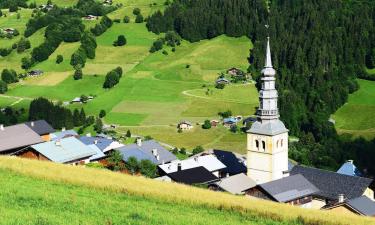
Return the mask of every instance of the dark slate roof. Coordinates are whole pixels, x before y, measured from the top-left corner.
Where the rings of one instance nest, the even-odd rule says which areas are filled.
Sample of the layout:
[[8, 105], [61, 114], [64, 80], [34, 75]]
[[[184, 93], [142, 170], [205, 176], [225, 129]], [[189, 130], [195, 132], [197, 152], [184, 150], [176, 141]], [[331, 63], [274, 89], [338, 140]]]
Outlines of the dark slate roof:
[[168, 176], [174, 181], [179, 183], [190, 184], [200, 184], [213, 182], [219, 180], [219, 179], [206, 169], [204, 167], [200, 166], [201, 167], [197, 167], [180, 171], [175, 172], [167, 175]]
[[[149, 159], [150, 160], [157, 165], [158, 165], [170, 162], [177, 159], [177, 157], [154, 140], [149, 140], [151, 141], [146, 141], [142, 142], [141, 146], [140, 146], [136, 144], [127, 145], [117, 149], [117, 150], [121, 152], [123, 156], [125, 161], [131, 156], [135, 157], [139, 160], [145, 159]], [[156, 159], [156, 156], [153, 155], [153, 149], [157, 149], [157, 155], [159, 155], [159, 160]]]
[[350, 199], [356, 198], [362, 196], [364, 192], [369, 186], [372, 182], [372, 179], [365, 178], [361, 177], [351, 176], [346, 175], [324, 170], [296, 165], [293, 168], [290, 173], [292, 175], [300, 174], [304, 176], [308, 180], [320, 190], [316, 195], [324, 198], [332, 200], [336, 200], [339, 194], [344, 194], [345, 198]]
[[220, 150], [214, 150], [213, 152], [217, 159], [223, 163], [226, 167], [227, 168], [223, 169], [223, 172], [229, 173], [230, 175], [234, 175], [242, 173], [247, 173], [247, 169], [245, 165], [238, 159], [234, 153], [226, 151]]
[[280, 202], [288, 202], [300, 198], [307, 196], [310, 196], [315, 193], [319, 191], [318, 189], [305, 178], [299, 174], [297, 175], [291, 176], [258, 185], [277, 201]]
[[40, 120], [36, 121], [26, 122], [25, 124], [35, 132], [40, 135], [44, 135], [54, 133], [55, 131], [50, 124], [49, 124], [44, 120]]
[[367, 216], [375, 216], [375, 202], [365, 196], [362, 196], [357, 198], [349, 200], [347, 202], [348, 205], [357, 211], [361, 214]]
[[86, 145], [92, 145], [94, 144], [102, 151], [108, 147], [108, 146], [114, 141], [109, 139], [100, 137], [94, 137], [82, 136], [78, 139]]

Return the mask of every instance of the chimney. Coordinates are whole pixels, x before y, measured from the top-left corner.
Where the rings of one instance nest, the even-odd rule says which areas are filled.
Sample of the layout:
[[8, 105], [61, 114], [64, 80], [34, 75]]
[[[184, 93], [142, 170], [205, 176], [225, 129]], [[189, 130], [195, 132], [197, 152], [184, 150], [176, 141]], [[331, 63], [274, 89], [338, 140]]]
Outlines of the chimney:
[[56, 140], [55, 145], [57, 146], [61, 146], [61, 141], [60, 140]]
[[137, 140], [136, 141], [138, 146], [142, 146], [142, 139], [141, 138], [137, 138]]
[[160, 155], [156, 155], [156, 160], [160, 161], [158, 160], [160, 160]]
[[97, 145], [98, 144], [98, 140], [94, 140], [94, 144]]
[[352, 160], [347, 160], [347, 162], [353, 164], [354, 161]]
[[157, 149], [153, 149], [152, 152], [153, 155], [156, 156], [158, 155], [158, 153]]
[[345, 198], [344, 194], [339, 194], [338, 197], [338, 203], [343, 203], [345, 199]]
[[177, 171], [181, 171], [182, 170], [182, 166], [180, 162], [177, 164]]
[[63, 126], [62, 131], [66, 131], [66, 128], [64, 127]]
[[2, 124], [0, 124], [0, 130], [3, 131], [4, 131], [4, 125]]
[[32, 127], [34, 127], [34, 121], [32, 121], [31, 124]]

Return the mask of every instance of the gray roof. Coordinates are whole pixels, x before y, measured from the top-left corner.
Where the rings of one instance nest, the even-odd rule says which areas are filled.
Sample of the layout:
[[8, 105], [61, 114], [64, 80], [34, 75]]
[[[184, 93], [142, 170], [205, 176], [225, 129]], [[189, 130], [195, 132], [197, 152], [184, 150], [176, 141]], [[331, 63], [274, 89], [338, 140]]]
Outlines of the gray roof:
[[288, 132], [288, 130], [283, 123], [283, 122], [279, 120], [276, 120], [266, 121], [265, 120], [261, 122], [259, 121], [254, 122], [251, 127], [248, 131], [250, 133], [260, 134], [265, 135], [275, 135], [280, 134], [286, 132]]
[[344, 194], [345, 198], [350, 199], [356, 198], [362, 196], [365, 191], [370, 185], [372, 183], [372, 179], [365, 178], [361, 177], [353, 176], [346, 175], [314, 168], [295, 165], [290, 173], [291, 175], [300, 174], [302, 175], [313, 184], [320, 190], [316, 195], [324, 198], [332, 200], [336, 200], [339, 194]]
[[349, 200], [347, 202], [348, 205], [360, 213], [360, 214], [368, 216], [375, 216], [375, 202], [365, 196], [362, 196], [357, 198]]
[[249, 177], [244, 174], [245, 173], [241, 173], [236, 175], [225, 178], [221, 179], [223, 180], [214, 183], [222, 189], [233, 194], [242, 194], [247, 190], [256, 186], [256, 182]]
[[301, 175], [295, 175], [276, 180], [258, 185], [278, 202], [288, 202], [300, 198], [311, 195], [319, 191], [318, 189], [305, 178]]
[[26, 122], [25, 124], [35, 132], [40, 135], [44, 135], [54, 133], [52, 132], [56, 132], [55, 131], [50, 124], [49, 124], [44, 120], [40, 120], [36, 121]]
[[63, 131], [57, 132], [51, 134], [51, 140], [57, 140], [69, 137], [79, 137], [78, 133], [76, 131], [72, 130], [67, 130]]
[[[147, 159], [158, 165], [165, 163], [167, 163], [177, 159], [177, 157], [154, 140], [150, 140], [148, 141], [144, 141], [140, 146], [136, 144], [127, 145], [117, 149], [118, 150], [122, 153], [125, 161], [131, 156], [135, 157], [140, 160], [145, 159]], [[155, 149], [157, 150], [157, 155], [159, 155], [159, 161], [153, 153], [154, 148]]]
[[43, 142], [43, 140], [40, 136], [27, 126], [24, 124], [17, 124], [19, 125], [15, 125], [6, 127], [5, 126], [3, 130], [0, 130], [0, 152], [4, 152], [19, 148], [26, 147], [35, 144]]

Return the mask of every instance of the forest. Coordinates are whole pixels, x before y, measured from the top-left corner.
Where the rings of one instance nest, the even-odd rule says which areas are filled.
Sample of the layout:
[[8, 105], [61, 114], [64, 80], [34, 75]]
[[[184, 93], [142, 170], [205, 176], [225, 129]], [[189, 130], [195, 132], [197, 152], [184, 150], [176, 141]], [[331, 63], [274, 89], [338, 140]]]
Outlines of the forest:
[[[368, 150], [375, 146], [375, 141], [369, 142], [361, 139], [352, 141], [349, 137], [339, 136], [336, 132], [333, 124], [329, 121], [330, 115], [347, 101], [349, 93], [355, 92], [359, 87], [355, 78], [373, 79], [366, 71], [366, 67], [373, 68], [375, 56], [375, 4], [372, 0], [350, 1], [334, 0], [330, 1], [320, 0], [310, 1], [286, 0], [272, 0], [268, 4], [261, 0], [244, 1], [236, 0], [176, 0], [163, 12], [157, 12], [147, 19], [147, 28], [154, 33], [160, 33], [174, 30], [183, 38], [189, 41], [194, 42], [205, 39], [210, 39], [222, 34], [235, 37], [246, 35], [252, 40], [254, 47], [249, 54], [249, 72], [259, 80], [259, 73], [264, 64], [265, 43], [266, 37], [270, 35], [273, 61], [274, 66], [277, 70], [277, 87], [279, 91], [279, 101], [281, 118], [290, 131], [290, 135], [299, 136], [300, 142], [291, 145], [290, 156], [301, 163], [327, 169], [337, 169], [342, 162], [350, 158], [355, 160], [360, 168], [367, 171], [371, 174], [375, 174], [375, 152]], [[268, 24], [269, 28], [264, 27]]]

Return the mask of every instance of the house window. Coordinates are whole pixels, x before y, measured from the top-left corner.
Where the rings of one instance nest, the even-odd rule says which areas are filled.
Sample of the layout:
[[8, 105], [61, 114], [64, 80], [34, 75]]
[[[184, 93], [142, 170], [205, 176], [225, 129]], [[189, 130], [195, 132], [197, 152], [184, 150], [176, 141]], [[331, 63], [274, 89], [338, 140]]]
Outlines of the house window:
[[259, 141], [257, 140], [255, 140], [255, 144], [257, 149], [259, 150]]
[[281, 139], [281, 147], [283, 147], [283, 139]]
[[279, 140], [277, 140], [276, 145], [277, 149], [279, 146]]
[[265, 152], [265, 146], [266, 148], [265, 142], [266, 141], [262, 141], [262, 147]]

